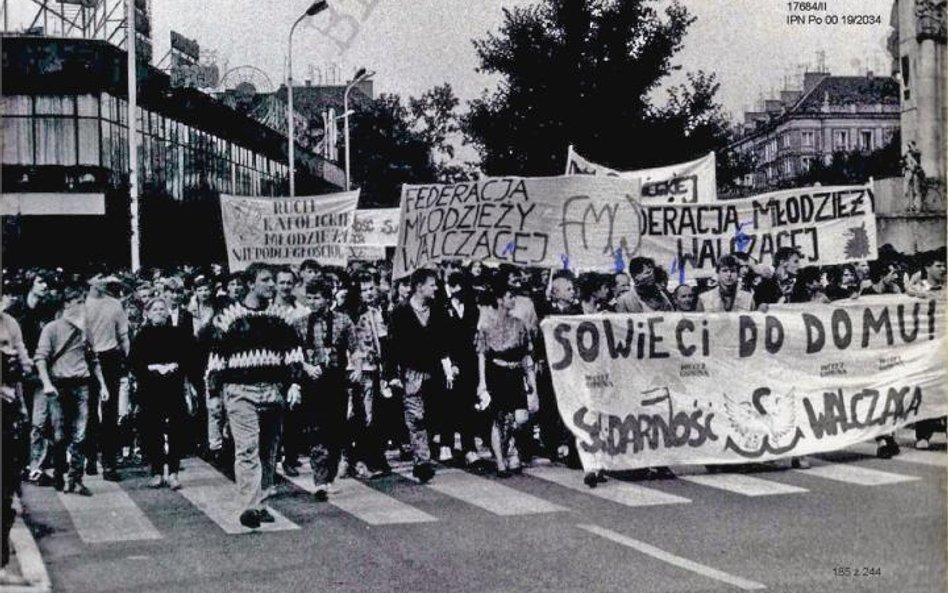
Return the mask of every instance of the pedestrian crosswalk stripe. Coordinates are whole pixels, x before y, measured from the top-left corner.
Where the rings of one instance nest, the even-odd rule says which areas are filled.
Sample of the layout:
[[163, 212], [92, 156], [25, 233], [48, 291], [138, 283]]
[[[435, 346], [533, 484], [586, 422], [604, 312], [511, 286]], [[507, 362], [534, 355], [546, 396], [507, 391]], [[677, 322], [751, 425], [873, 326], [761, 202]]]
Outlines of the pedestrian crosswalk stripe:
[[493, 480], [457, 470], [440, 471], [426, 486], [438, 492], [501, 516], [523, 515], [564, 511], [566, 509], [542, 499], [501, 484]]
[[876, 486], [918, 480], [918, 477], [881, 471], [850, 464], [825, 464], [802, 470], [793, 470], [809, 476], [828, 479], [863, 486]]
[[[232, 534], [249, 533], [255, 531], [244, 527], [239, 523], [239, 516], [243, 509], [243, 504], [235, 485], [210, 465], [198, 459], [189, 459], [181, 461], [185, 470], [178, 475], [183, 488], [178, 492], [219, 526], [225, 533]], [[275, 523], [261, 523], [259, 531], [283, 531], [300, 529], [298, 526], [270, 507], [266, 508], [275, 517]]]
[[128, 494], [116, 483], [93, 477], [85, 479], [86, 486], [93, 492], [93, 496], [89, 497], [59, 492], [58, 496], [69, 515], [80, 538], [87, 543], [100, 543], [160, 539], [162, 536]]
[[594, 489], [588, 488], [582, 481], [583, 473], [562, 467], [546, 466], [530, 468], [525, 471], [529, 476], [554, 483], [561, 486], [626, 506], [632, 507], [674, 504], [691, 503], [690, 499], [629, 483], [616, 480], [611, 480], [598, 486]]
[[893, 458], [894, 460], [926, 465], [948, 468], [948, 451], [943, 451], [903, 450], [900, 454]]
[[805, 488], [790, 485], [741, 474], [722, 473], [718, 474], [702, 474], [679, 476], [679, 479], [705, 486], [752, 497], [807, 492]]
[[[338, 508], [371, 525], [407, 524], [437, 521], [437, 518], [374, 489], [354, 479], [347, 479], [336, 483], [337, 488], [330, 490], [328, 502]], [[308, 492], [315, 492], [315, 485], [309, 472], [301, 472], [301, 476], [291, 477], [283, 475], [285, 479]]]
[[670, 553], [646, 543], [629, 537], [611, 530], [594, 525], [580, 524], [576, 526], [581, 529], [635, 550], [677, 567], [694, 572], [700, 575], [729, 584], [744, 590], [757, 590], [766, 589], [765, 585], [734, 575], [729, 574], [719, 570]]

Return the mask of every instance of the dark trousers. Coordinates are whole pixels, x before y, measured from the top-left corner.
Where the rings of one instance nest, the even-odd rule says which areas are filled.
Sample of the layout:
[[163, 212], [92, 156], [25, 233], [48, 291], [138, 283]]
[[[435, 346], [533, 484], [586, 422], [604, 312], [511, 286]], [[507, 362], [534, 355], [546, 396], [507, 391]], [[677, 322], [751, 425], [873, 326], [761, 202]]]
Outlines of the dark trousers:
[[4, 399], [2, 406], [2, 514], [0, 521], [2, 525], [2, 558], [0, 558], [0, 567], [4, 567], [8, 564], [10, 555], [9, 534], [15, 519], [15, 512], [12, 505], [14, 496], [19, 489], [22, 470], [26, 463], [27, 457], [27, 418], [21, 401], [8, 402]]
[[336, 477], [338, 466], [348, 433], [347, 426], [347, 409], [348, 397], [345, 374], [339, 371], [329, 371], [307, 388], [307, 392], [303, 394], [303, 412], [305, 416], [307, 441], [310, 449], [310, 463], [313, 473], [313, 480], [316, 485], [324, 485], [333, 481]]
[[[138, 422], [142, 448], [152, 468], [152, 475], [162, 475], [167, 463], [169, 473], [177, 473], [180, 468], [180, 460], [189, 447], [191, 436], [189, 432], [190, 426], [185, 400], [183, 379], [176, 373], [166, 378], [139, 384], [139, 409]], [[167, 452], [164, 444], [167, 436]]]
[[931, 436], [943, 426], [944, 420], [943, 418], [935, 418], [921, 421], [914, 424], [916, 440], [930, 440]]
[[118, 405], [120, 384], [124, 366], [124, 354], [118, 349], [97, 353], [99, 362], [109, 395], [108, 401], [100, 403], [98, 386], [94, 385], [89, 394], [89, 420], [86, 433], [85, 452], [88, 459], [94, 461], [100, 452], [103, 469], [114, 469], [120, 444], [120, 429], [118, 425]]
[[306, 417], [303, 406], [298, 406], [294, 408], [289, 408], [285, 410], [283, 418], [282, 445], [284, 463], [294, 464], [306, 449], [305, 431], [306, 423]]

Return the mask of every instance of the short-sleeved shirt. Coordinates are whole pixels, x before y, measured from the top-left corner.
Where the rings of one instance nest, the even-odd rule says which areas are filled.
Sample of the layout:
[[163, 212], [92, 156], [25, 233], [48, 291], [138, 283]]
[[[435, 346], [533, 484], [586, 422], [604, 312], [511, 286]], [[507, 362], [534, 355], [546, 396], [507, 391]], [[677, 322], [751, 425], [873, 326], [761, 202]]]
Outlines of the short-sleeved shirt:
[[489, 359], [499, 359], [509, 362], [518, 362], [531, 351], [531, 343], [529, 333], [523, 321], [516, 317], [510, 316], [492, 315], [477, 331], [477, 351]]

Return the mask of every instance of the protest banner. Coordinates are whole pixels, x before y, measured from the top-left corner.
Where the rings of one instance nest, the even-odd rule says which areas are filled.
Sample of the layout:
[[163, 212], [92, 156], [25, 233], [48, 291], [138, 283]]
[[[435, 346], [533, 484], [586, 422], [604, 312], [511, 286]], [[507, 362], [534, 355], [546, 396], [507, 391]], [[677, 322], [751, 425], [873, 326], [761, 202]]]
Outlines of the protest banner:
[[888, 433], [907, 424], [948, 414], [946, 387], [945, 301], [897, 296], [840, 301], [824, 307], [772, 309], [766, 313], [653, 314], [595, 315], [547, 318], [542, 324], [559, 411], [574, 435], [583, 467], [621, 470], [670, 465], [747, 463], [835, 450]]
[[399, 208], [388, 208], [384, 209], [356, 209], [350, 241], [352, 245], [359, 245], [383, 247], [396, 246], [398, 237], [398, 227], [400, 212]]
[[659, 201], [684, 204], [713, 202], [717, 200], [716, 171], [716, 158], [714, 152], [692, 161], [662, 167], [625, 171], [618, 171], [592, 162], [579, 155], [570, 144], [568, 151], [566, 175], [592, 175], [618, 177], [639, 180], [641, 184], [641, 202], [646, 203]]
[[464, 259], [501, 262], [542, 267], [569, 267], [573, 269], [612, 269], [614, 260], [636, 247], [628, 242], [639, 235], [638, 181], [606, 177], [580, 176], [526, 178], [518, 177], [491, 178], [452, 184], [403, 185], [398, 239], [393, 270], [394, 277], [401, 277], [422, 266], [446, 259]]
[[326, 264], [345, 265], [347, 260], [349, 236], [359, 195], [357, 191], [305, 197], [279, 197], [275, 198], [221, 195], [222, 221], [230, 271], [244, 270], [251, 262], [258, 261], [273, 264], [298, 264], [307, 259], [313, 259]]
[[373, 261], [386, 259], [386, 247], [371, 245], [357, 245], [349, 244], [347, 256], [348, 261], [355, 260]]
[[683, 282], [686, 271], [712, 272], [719, 256], [739, 250], [764, 263], [770, 263], [778, 247], [795, 247], [802, 253], [804, 265], [828, 265], [876, 258], [877, 238], [872, 195], [868, 186], [837, 186], [785, 190], [742, 199], [702, 204], [656, 204], [637, 201], [640, 180], [598, 176], [568, 176], [548, 178], [495, 178], [445, 185], [403, 185], [399, 238], [393, 274], [398, 278], [423, 265], [451, 258], [501, 262], [541, 267], [563, 267], [575, 270], [621, 271], [632, 256], [648, 256]]
[[650, 256], [659, 266], [667, 266], [683, 283], [686, 270], [713, 272], [716, 260], [722, 255], [738, 251], [746, 253], [762, 263], [771, 263], [773, 255], [779, 247], [794, 247], [802, 253], [802, 265], [830, 265], [877, 258], [877, 233], [871, 188], [867, 186], [837, 186], [790, 189], [724, 202], [686, 206], [642, 204], [642, 239], [638, 255]]

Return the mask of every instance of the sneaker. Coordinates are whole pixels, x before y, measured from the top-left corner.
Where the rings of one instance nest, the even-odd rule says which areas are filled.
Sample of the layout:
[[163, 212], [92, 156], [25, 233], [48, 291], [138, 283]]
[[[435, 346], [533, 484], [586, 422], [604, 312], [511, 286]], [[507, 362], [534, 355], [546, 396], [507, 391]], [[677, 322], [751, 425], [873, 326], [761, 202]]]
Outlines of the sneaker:
[[255, 529], [260, 527], [260, 518], [256, 510], [248, 509], [243, 511], [239, 517], [240, 524], [246, 528]]
[[29, 470], [27, 480], [32, 483], [38, 483], [44, 474], [40, 469]]
[[78, 495], [89, 497], [93, 496], [92, 491], [87, 488], [84, 484], [80, 483], [76, 485], [75, 491]]
[[480, 461], [480, 457], [475, 451], [470, 451], [465, 454], [465, 461], [467, 466], [472, 466]]
[[801, 456], [799, 457], [793, 457], [791, 461], [791, 467], [795, 469], [810, 469], [811, 465], [810, 461], [805, 457]]
[[295, 466], [289, 463], [285, 462], [282, 465], [284, 475], [290, 477], [297, 477], [301, 474]]
[[585, 485], [590, 488], [596, 488], [599, 483], [595, 472], [586, 473], [583, 480]]
[[103, 469], [103, 479], [107, 481], [117, 482], [122, 481], [117, 471], [113, 468]]
[[160, 475], [154, 475], [149, 482], [148, 485], [150, 488], [154, 488], [156, 489], [161, 487], [164, 483], [163, 477]]
[[168, 480], [167, 478], [167, 483], [170, 489], [175, 491], [180, 490], [182, 486], [179, 480], [178, 481], [177, 473], [169, 473]]
[[915, 445], [915, 449], [920, 450], [929, 450], [930, 444], [928, 439], [917, 439]]
[[435, 475], [435, 468], [429, 463], [422, 463], [414, 467], [412, 472], [414, 477], [422, 484], [425, 484], [431, 480]]
[[441, 446], [438, 461], [443, 463], [450, 462], [453, 458], [452, 452], [450, 448], [446, 446]]
[[316, 485], [316, 486], [313, 492], [314, 499], [318, 502], [324, 502], [328, 501], [328, 485], [324, 484]]
[[258, 519], [261, 523], [275, 523], [275, 518], [268, 510], [264, 508], [265, 509], [259, 509], [256, 511]]
[[519, 457], [519, 456], [515, 454], [509, 457], [508, 464], [509, 471], [513, 474], [518, 474], [522, 473], [523, 466]]

